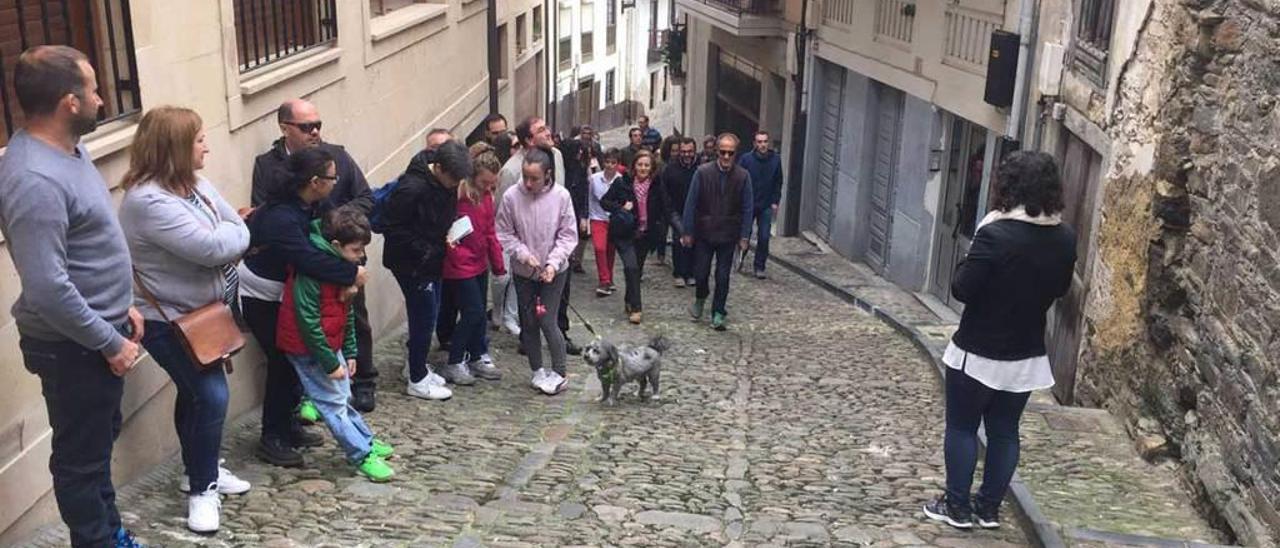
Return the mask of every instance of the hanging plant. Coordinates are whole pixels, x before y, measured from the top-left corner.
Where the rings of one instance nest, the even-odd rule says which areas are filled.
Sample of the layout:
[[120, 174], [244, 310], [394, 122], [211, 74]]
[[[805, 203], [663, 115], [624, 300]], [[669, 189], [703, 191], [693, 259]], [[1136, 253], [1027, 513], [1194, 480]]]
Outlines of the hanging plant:
[[662, 60], [666, 65], [669, 76], [677, 86], [683, 83], [686, 73], [683, 63], [686, 51], [687, 43], [686, 27], [682, 25], [677, 25], [671, 29], [665, 32], [666, 37], [662, 49]]

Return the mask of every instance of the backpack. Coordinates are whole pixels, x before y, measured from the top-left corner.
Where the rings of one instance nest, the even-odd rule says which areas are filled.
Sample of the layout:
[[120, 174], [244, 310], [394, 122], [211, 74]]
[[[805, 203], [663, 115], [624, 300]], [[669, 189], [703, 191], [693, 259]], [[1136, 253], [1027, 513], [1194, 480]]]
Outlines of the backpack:
[[373, 206], [369, 218], [370, 226], [373, 232], [378, 233], [384, 233], [386, 229], [387, 217], [387, 209], [389, 202], [391, 196], [399, 185], [399, 177], [372, 191], [372, 196]]

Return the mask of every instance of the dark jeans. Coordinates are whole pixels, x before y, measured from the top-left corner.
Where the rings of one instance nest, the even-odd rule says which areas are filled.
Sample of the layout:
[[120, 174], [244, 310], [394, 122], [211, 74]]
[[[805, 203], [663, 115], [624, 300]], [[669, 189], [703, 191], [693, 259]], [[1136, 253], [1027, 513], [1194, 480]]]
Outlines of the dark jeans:
[[640, 239], [628, 239], [613, 242], [623, 266], [625, 283], [624, 301], [627, 311], [642, 311], [641, 285], [641, 276], [643, 261]]
[[20, 345], [26, 369], [39, 376], [52, 432], [52, 452], [49, 463], [55, 497], [62, 519], [69, 529], [72, 546], [111, 547], [114, 534], [122, 524], [115, 502], [115, 493], [111, 478], [111, 452], [121, 426], [120, 406], [124, 384], [123, 379], [114, 375], [102, 354], [70, 342], [50, 342], [21, 337]]
[[352, 380], [353, 388], [360, 389], [365, 388], [372, 389], [376, 383], [378, 372], [374, 366], [373, 355], [373, 340], [367, 305], [365, 289], [362, 287], [352, 302], [352, 306], [355, 314], [355, 327], [357, 343], [357, 370]]
[[401, 288], [405, 301], [409, 335], [407, 343], [407, 358], [410, 369], [410, 382], [420, 382], [428, 373], [428, 358], [434, 326], [440, 306], [441, 285], [438, 280], [426, 279], [418, 279], [392, 272]]
[[1019, 422], [1031, 392], [1008, 392], [991, 389], [961, 371], [948, 367], [946, 373], [946, 425], [944, 447], [948, 502], [959, 505], [970, 504], [970, 492], [979, 452], [977, 430], [980, 423], [984, 423], [988, 441], [983, 478], [976, 502], [983, 507], [997, 507], [1004, 497], [1018, 463], [1020, 449]]
[[673, 278], [682, 279], [694, 279], [694, 253], [692, 249], [684, 247], [679, 241], [679, 235], [674, 235], [671, 244], [671, 258]]
[[666, 249], [668, 237], [670, 231], [670, 227], [664, 223], [658, 233], [652, 234], [652, 250], [657, 257], [662, 258], [666, 256]]
[[458, 325], [460, 311], [460, 305], [457, 301], [455, 292], [448, 290], [448, 279], [441, 283], [442, 289], [435, 327], [436, 339], [440, 345], [450, 344]]
[[712, 293], [709, 285], [713, 258], [715, 262], [715, 288], [712, 304], [712, 313], [726, 314], [726, 305], [729, 291], [729, 287], [735, 252], [738, 245], [734, 242], [719, 244], [714, 244], [699, 240], [694, 245], [696, 290], [695, 295], [697, 299], [704, 299]]
[[[562, 272], [549, 284], [516, 275], [512, 275], [516, 288], [519, 308], [521, 312], [521, 345], [525, 349], [531, 369], [535, 371], [543, 367], [542, 341], [545, 337], [552, 359], [552, 370], [562, 375], [566, 373], [567, 357], [565, 339], [559, 325], [559, 307], [553, 304], [560, 302], [562, 293], [567, 284], [568, 278], [567, 272]], [[546, 313], [539, 319], [535, 312], [535, 297], [540, 297], [542, 303], [546, 308]]]
[[301, 428], [294, 412], [300, 402], [302, 392], [296, 372], [276, 346], [276, 333], [280, 303], [247, 297], [242, 297], [241, 302], [246, 322], [267, 358], [266, 385], [262, 409], [261, 437], [265, 440], [276, 439], [292, 445], [292, 433]]
[[456, 364], [478, 359], [482, 355], [488, 352], [488, 344], [486, 318], [486, 309], [488, 285], [488, 277], [485, 273], [471, 278], [455, 280], [445, 280], [443, 284], [444, 293], [441, 299], [448, 298], [457, 303], [457, 307], [461, 313], [461, 319], [456, 325], [449, 354], [449, 364]]
[[228, 401], [227, 379], [223, 368], [215, 367], [200, 371], [191, 361], [171, 326], [166, 322], [146, 321], [143, 343], [147, 351], [168, 374], [174, 383], [177, 393], [174, 412], [174, 422], [181, 448], [181, 455], [193, 492], [201, 492], [217, 480], [219, 456]]
[[568, 334], [570, 327], [568, 306], [569, 308], [570, 301], [572, 269], [567, 269], [563, 274], [565, 278], [564, 286], [562, 291], [558, 313], [557, 324], [567, 344], [570, 338]]
[[754, 255], [754, 269], [758, 271], [765, 270], [769, 256], [769, 246], [771, 237], [772, 213], [772, 207], [768, 207], [754, 211], [754, 220], [757, 242]]

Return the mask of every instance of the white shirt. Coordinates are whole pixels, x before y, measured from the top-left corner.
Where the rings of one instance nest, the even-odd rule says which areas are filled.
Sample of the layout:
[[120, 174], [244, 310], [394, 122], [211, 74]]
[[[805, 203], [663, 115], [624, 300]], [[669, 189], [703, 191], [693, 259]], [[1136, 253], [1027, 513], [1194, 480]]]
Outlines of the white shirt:
[[589, 219], [595, 221], [608, 221], [610, 216], [600, 203], [601, 198], [605, 195], [611, 186], [621, 175], [615, 172], [614, 177], [606, 181], [604, 172], [599, 172], [591, 175], [589, 179], [590, 188], [589, 197]]
[[1019, 360], [999, 360], [987, 358], [961, 349], [953, 342], [949, 343], [944, 353], [943, 361], [949, 368], [961, 371], [991, 389], [1010, 392], [1028, 392], [1052, 387], [1055, 383], [1049, 360], [1045, 355]]

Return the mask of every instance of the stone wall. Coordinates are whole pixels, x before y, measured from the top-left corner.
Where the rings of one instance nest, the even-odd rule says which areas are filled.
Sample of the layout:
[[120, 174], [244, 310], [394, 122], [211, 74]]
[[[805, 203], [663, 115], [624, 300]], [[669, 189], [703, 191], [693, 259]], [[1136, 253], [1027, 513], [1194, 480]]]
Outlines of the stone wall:
[[1203, 495], [1206, 510], [1247, 545], [1274, 545], [1280, 537], [1280, 384], [1280, 112], [1275, 95], [1280, 88], [1280, 2], [1251, 0], [1155, 1], [1143, 20], [1132, 57], [1110, 61], [1125, 64], [1115, 94], [1103, 113], [1091, 113], [1112, 139], [1113, 149], [1104, 189], [1091, 297], [1086, 315], [1087, 338], [1082, 359], [1081, 395], [1085, 402], [1104, 404], [1127, 419], [1135, 434], [1167, 439], [1166, 454], [1179, 458], [1188, 484]]

